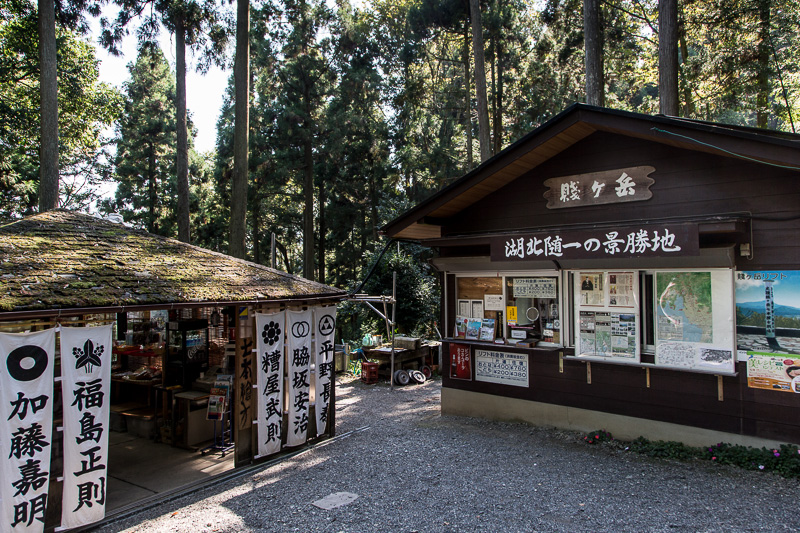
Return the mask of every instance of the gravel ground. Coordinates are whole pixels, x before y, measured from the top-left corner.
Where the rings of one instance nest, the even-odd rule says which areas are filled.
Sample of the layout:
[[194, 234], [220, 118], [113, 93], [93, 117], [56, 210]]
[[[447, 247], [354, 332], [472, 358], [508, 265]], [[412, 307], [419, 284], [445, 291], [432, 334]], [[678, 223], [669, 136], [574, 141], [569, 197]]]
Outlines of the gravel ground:
[[[390, 390], [386, 383], [371, 386], [340, 377], [337, 390], [337, 433], [343, 436], [276, 465], [188, 495], [105, 526], [101, 531], [185, 531], [194, 533], [247, 531], [402, 532], [500, 531], [532, 532], [621, 531], [800, 531], [800, 515], [797, 511], [800, 481], [701, 461], [687, 463], [651, 459], [610, 446], [586, 446], [577, 433], [469, 418], [441, 416], [439, 408], [441, 381]], [[331, 510], [318, 509], [310, 503], [338, 491], [358, 494], [356, 501]]]

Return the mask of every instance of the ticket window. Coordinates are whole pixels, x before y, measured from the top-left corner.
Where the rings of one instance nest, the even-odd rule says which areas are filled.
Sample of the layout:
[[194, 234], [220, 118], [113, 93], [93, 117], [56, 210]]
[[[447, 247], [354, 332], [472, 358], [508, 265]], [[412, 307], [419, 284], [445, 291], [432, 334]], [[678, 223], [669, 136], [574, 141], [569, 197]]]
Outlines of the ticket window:
[[506, 312], [506, 338], [512, 342], [538, 341], [559, 343], [560, 315], [558, 285], [558, 278], [554, 276], [550, 277], [538, 276], [508, 276], [505, 282]]

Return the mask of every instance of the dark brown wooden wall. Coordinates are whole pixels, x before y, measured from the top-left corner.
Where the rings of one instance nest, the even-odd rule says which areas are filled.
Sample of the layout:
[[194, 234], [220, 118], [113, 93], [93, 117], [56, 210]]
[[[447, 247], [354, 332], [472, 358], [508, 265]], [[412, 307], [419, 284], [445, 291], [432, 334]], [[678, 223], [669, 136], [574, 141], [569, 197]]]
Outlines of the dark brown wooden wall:
[[[451, 219], [443, 230], [446, 235], [531, 229], [572, 224], [588, 224], [629, 221], [635, 222], [679, 216], [699, 216], [750, 213], [753, 217], [754, 257], [752, 261], [742, 258], [738, 269], [800, 269], [800, 243], [797, 238], [800, 231], [800, 173], [732, 158], [691, 151], [611, 133], [597, 132]], [[654, 198], [641, 202], [549, 210], [546, 206], [544, 180], [554, 177], [635, 166], [650, 165], [657, 169], [650, 175], [656, 182], [650, 187]], [[761, 217], [782, 219], [769, 222]]]
[[[475, 234], [564, 226], [573, 224], [630, 223], [684, 216], [698, 217], [736, 214], [752, 220], [754, 259], [737, 256], [737, 270], [800, 270], [800, 172], [687, 150], [601, 131], [592, 135], [451, 219], [444, 228], [444, 235]], [[530, 353], [530, 388], [524, 388], [446, 379], [443, 386], [588, 409], [797, 443], [800, 443], [800, 395], [747, 388], [745, 363], [737, 363], [737, 377], [724, 377], [723, 401], [718, 400], [717, 376], [651, 368], [651, 386], [647, 388], [644, 368], [592, 363], [592, 384], [586, 384], [586, 363], [566, 360], [563, 373], [559, 373], [558, 352], [528, 351], [502, 346], [503, 350]], [[653, 165], [652, 199], [641, 202], [549, 210], [546, 206], [544, 182], [547, 178], [641, 165]], [[440, 248], [441, 256], [488, 254], [488, 246], [468, 248]], [[722, 237], [730, 243], [750, 241], [748, 232]], [[452, 310], [455, 304], [453, 293], [445, 304]], [[449, 368], [449, 351], [445, 349], [444, 369]]]
[[[717, 377], [713, 375], [654, 368], [650, 369], [650, 388], [647, 387], [646, 372], [644, 368], [593, 362], [591, 366], [591, 383], [587, 383], [587, 371], [585, 362], [565, 359], [563, 373], [559, 372], [559, 351], [528, 350], [504, 346], [494, 348], [506, 352], [528, 353], [530, 384], [527, 388], [474, 381], [474, 350], [472, 354], [473, 381], [451, 379], [446, 371], [443, 380], [444, 387], [660, 421], [800, 444], [800, 426], [797, 422], [798, 395], [747, 388], [745, 363], [737, 363], [738, 377], [723, 377], [723, 400], [719, 401]], [[443, 368], [450, 369], [449, 343], [445, 343], [443, 354]]]

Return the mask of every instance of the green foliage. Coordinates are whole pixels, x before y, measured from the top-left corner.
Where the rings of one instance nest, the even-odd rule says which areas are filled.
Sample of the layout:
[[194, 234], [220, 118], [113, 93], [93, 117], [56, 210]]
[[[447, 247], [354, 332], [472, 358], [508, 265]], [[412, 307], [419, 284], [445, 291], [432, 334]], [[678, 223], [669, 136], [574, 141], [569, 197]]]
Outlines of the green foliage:
[[118, 184], [114, 204], [105, 206], [107, 210], [119, 212], [127, 222], [146, 228], [151, 233], [173, 236], [177, 234], [176, 207], [176, 127], [174, 110], [175, 100], [175, 79], [160, 49], [146, 47], [141, 50], [135, 62], [128, 65], [131, 78], [123, 84], [126, 94], [124, 115], [117, 127], [117, 146], [115, 178]]
[[796, 446], [785, 444], [776, 449], [760, 448], [759, 449], [725, 443], [719, 443], [706, 448], [700, 449], [700, 458], [710, 460], [723, 464], [729, 464], [752, 470], [772, 471], [788, 478], [800, 478], [800, 449]]
[[[37, 12], [29, 2], [0, 1], [0, 192], [0, 218], [10, 218], [32, 213], [38, 204], [40, 126], [39, 121], [39, 58]], [[65, 207], [81, 207], [94, 198], [96, 188], [109, 172], [102, 131], [114, 121], [122, 110], [122, 98], [116, 89], [98, 81], [98, 63], [93, 48], [74, 33], [64, 28], [57, 28], [59, 131], [59, 165], [61, 177], [61, 205]]]
[[[397, 332], [428, 338], [435, 337], [434, 323], [438, 318], [439, 290], [437, 281], [426, 261], [430, 255], [430, 251], [419, 246], [403, 243], [399, 254], [394, 243], [377, 265], [371, 277], [366, 281], [361, 292], [371, 295], [392, 295], [393, 273], [397, 272], [397, 283], [396, 287], [397, 305], [396, 316]], [[339, 323], [345, 328], [350, 324], [350, 329], [343, 329], [342, 338], [358, 338], [365, 333], [377, 334], [386, 332], [385, 323], [377, 314], [363, 306], [350, 305], [339, 310]], [[366, 266], [374, 265], [379, 253], [367, 253], [363, 260]], [[357, 331], [352, 331], [356, 324], [361, 328]]]
[[614, 439], [611, 433], [605, 430], [597, 430], [597, 431], [589, 433], [583, 437], [583, 441], [588, 444], [598, 444], [606, 442], [613, 442]]
[[685, 461], [698, 457], [699, 449], [687, 446], [682, 443], [674, 441], [651, 441], [642, 437], [640, 437], [630, 443], [630, 450], [651, 457], [673, 459]]
[[673, 441], [653, 441], [640, 437], [628, 443], [615, 441], [610, 434], [604, 430], [599, 430], [583, 436], [583, 442], [589, 444], [604, 443], [613, 443], [618, 447], [654, 458], [671, 459], [682, 461], [699, 460], [708, 460], [720, 464], [731, 465], [750, 470], [773, 472], [787, 478], [800, 478], [800, 447], [788, 444], [781, 444], [778, 449], [756, 448], [726, 443], [719, 443], [706, 447], [694, 447]]

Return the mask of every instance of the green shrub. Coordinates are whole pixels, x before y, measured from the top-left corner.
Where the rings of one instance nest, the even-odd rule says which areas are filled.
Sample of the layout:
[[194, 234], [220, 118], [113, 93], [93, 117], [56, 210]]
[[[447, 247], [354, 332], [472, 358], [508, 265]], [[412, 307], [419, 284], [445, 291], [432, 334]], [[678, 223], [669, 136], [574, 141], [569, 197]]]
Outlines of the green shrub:
[[[695, 459], [708, 460], [721, 464], [731, 465], [751, 470], [775, 472], [786, 478], [800, 478], [800, 447], [784, 443], [777, 449], [756, 448], [726, 443], [719, 443], [705, 447], [692, 447], [676, 441], [650, 441], [642, 436], [630, 442], [624, 444], [616, 440], [616, 445], [626, 445], [625, 449], [651, 457], [674, 459], [684, 461]], [[615, 442], [610, 433], [604, 430], [599, 430], [585, 435], [582, 441], [588, 444], [596, 444], [606, 442]]]

